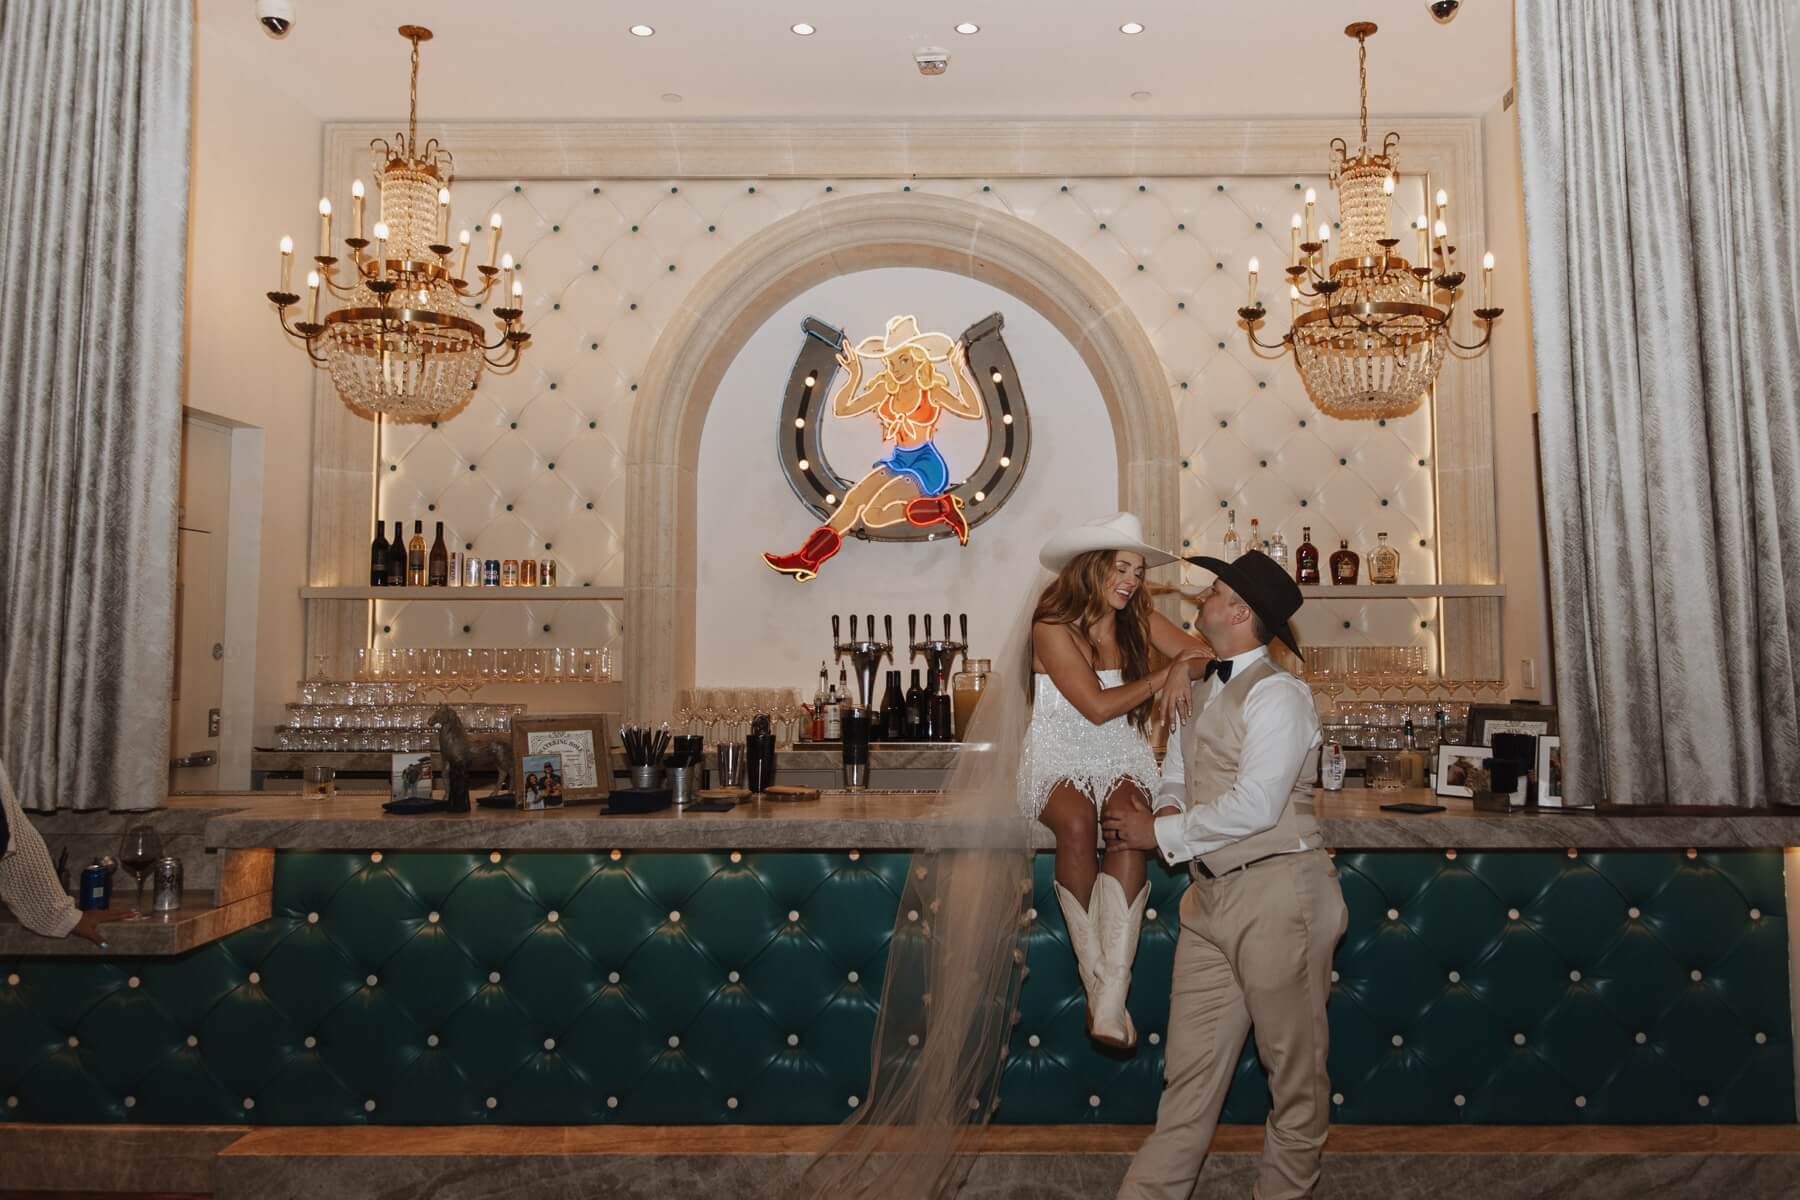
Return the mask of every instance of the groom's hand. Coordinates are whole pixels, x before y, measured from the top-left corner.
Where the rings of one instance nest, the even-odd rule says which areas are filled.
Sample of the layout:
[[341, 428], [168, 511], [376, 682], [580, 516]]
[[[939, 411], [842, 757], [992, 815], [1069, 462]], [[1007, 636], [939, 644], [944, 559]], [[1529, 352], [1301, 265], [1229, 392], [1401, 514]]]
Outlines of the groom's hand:
[[1104, 817], [1102, 824], [1108, 849], [1127, 849], [1141, 851], [1155, 850], [1158, 845], [1155, 834], [1155, 817], [1146, 805], [1133, 805], [1121, 812], [1113, 811]]

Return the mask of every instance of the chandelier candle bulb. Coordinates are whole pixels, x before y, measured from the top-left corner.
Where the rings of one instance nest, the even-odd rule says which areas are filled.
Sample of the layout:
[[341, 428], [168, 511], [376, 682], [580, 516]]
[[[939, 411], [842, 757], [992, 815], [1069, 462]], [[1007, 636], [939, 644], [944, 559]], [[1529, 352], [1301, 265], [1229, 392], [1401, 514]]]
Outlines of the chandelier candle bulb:
[[1396, 180], [1394, 176], [1390, 174], [1383, 179], [1383, 194], [1390, 197], [1395, 194], [1396, 188]]
[[456, 276], [460, 280], [466, 280], [468, 259], [471, 242], [471, 232], [466, 228], [459, 234], [460, 254]]
[[354, 180], [351, 188], [352, 204], [352, 238], [358, 241], [363, 240], [363, 230], [365, 191], [365, 186], [362, 180], [359, 178]]
[[498, 260], [502, 229], [502, 217], [500, 213], [493, 212], [490, 219], [491, 234], [488, 261], [490, 267], [495, 266]]
[[502, 299], [513, 292], [513, 287], [515, 280], [515, 265], [512, 255], [509, 253], [501, 257], [501, 268], [505, 276], [505, 288]]
[[311, 271], [308, 276], [309, 297], [308, 320], [309, 324], [318, 324], [319, 293], [321, 281], [318, 271]]
[[1483, 309], [1491, 308], [1491, 283], [1495, 260], [1492, 251], [1485, 253], [1483, 259], [1482, 304]]
[[1305, 227], [1311, 227], [1317, 198], [1316, 189], [1309, 188], [1304, 192], [1305, 216], [1304, 223]]
[[448, 187], [440, 187], [438, 191], [439, 239], [439, 245], [448, 241], [448, 233], [450, 210], [450, 193]]
[[523, 310], [523, 299], [524, 291], [523, 282], [515, 279], [511, 286], [512, 307], [520, 311], [521, 317]]
[[1248, 305], [1254, 307], [1256, 303], [1256, 289], [1259, 272], [1259, 258], [1251, 257], [1248, 264]]
[[318, 209], [320, 217], [320, 234], [318, 254], [320, 258], [328, 258], [332, 256], [331, 222], [332, 208], [330, 200], [322, 197], [319, 202]]
[[1302, 218], [1298, 212], [1292, 215], [1290, 234], [1290, 265], [1298, 266], [1300, 261], [1298, 250]]
[[385, 280], [387, 272], [386, 245], [389, 233], [389, 228], [385, 222], [377, 222], [374, 227], [377, 250], [376, 260], [377, 278]]

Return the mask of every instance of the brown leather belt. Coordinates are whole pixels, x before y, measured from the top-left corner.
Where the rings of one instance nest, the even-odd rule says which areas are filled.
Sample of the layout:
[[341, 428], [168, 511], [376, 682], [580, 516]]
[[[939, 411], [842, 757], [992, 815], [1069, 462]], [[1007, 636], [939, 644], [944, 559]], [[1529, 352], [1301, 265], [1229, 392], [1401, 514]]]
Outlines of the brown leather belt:
[[1247, 870], [1252, 867], [1276, 859], [1285, 858], [1304, 851], [1292, 851], [1288, 852], [1279, 852], [1253, 859], [1229, 870], [1215, 873], [1211, 870], [1198, 858], [1189, 861], [1190, 874], [1193, 878], [1200, 879], [1214, 880], [1233, 873]]

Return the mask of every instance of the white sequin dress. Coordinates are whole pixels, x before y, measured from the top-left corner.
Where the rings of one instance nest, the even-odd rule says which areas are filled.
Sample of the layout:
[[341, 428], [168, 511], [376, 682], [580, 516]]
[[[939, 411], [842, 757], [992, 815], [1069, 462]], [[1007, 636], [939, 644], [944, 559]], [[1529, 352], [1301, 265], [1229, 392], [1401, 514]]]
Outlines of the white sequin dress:
[[[1091, 800], [1099, 812], [1109, 794], [1122, 778], [1131, 778], [1148, 795], [1154, 795], [1161, 777], [1152, 747], [1125, 714], [1097, 726], [1084, 717], [1059, 690], [1050, 675], [1039, 671], [1035, 676], [1035, 700], [1019, 768], [1018, 799], [1023, 814], [1036, 820], [1056, 785], [1067, 780]], [[1096, 672], [1102, 689], [1121, 685], [1123, 672], [1115, 669]]]

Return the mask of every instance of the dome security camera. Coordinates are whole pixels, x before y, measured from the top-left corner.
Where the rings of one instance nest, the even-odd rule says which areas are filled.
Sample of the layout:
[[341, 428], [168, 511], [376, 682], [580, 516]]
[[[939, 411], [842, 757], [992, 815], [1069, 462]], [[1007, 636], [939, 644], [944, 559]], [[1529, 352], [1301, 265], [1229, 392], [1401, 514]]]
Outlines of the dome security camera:
[[281, 39], [286, 37], [294, 21], [294, 0], [256, 0], [256, 14], [267, 35], [275, 39]]
[[1429, 0], [1427, 7], [1434, 20], [1440, 24], [1447, 24], [1454, 20], [1461, 7], [1460, 0]]
[[913, 58], [920, 75], [930, 77], [943, 75], [947, 70], [950, 57], [947, 51], [936, 47], [930, 47], [919, 50]]

